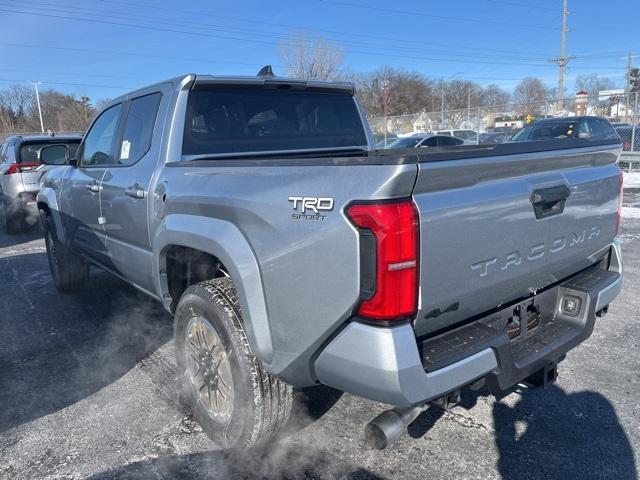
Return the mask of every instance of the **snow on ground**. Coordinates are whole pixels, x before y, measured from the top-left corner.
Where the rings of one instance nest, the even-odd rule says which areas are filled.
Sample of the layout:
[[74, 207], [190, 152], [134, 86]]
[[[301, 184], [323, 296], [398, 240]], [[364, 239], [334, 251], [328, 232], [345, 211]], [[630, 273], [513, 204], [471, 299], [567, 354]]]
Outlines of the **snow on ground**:
[[624, 173], [624, 187], [627, 188], [640, 188], [640, 172], [634, 172], [630, 173]]
[[635, 203], [630, 205], [622, 207], [622, 218], [626, 219], [631, 218], [637, 219], [640, 218], [640, 203]]
[[640, 205], [635, 205], [627, 206], [623, 206], [622, 211], [622, 218], [625, 219], [640, 219]]

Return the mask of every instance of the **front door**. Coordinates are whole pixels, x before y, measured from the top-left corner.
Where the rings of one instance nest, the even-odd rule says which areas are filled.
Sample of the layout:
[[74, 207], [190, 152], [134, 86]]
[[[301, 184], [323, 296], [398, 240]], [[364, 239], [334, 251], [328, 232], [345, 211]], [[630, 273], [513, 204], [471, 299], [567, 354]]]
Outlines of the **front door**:
[[61, 211], [66, 213], [63, 219], [66, 232], [71, 232], [70, 239], [71, 244], [74, 249], [101, 263], [107, 260], [105, 245], [105, 232], [100, 207], [100, 198], [103, 178], [114, 156], [115, 145], [122, 113], [122, 104], [117, 104], [104, 111], [94, 122], [85, 137], [78, 151], [77, 163], [76, 168], [71, 169], [70, 176], [61, 197]]
[[110, 265], [116, 273], [125, 273], [129, 281], [150, 293], [154, 291], [153, 280], [149, 267], [152, 263], [151, 241], [149, 237], [149, 187], [159, 159], [162, 122], [157, 122], [159, 108], [163, 97], [167, 103], [169, 95], [163, 96], [161, 92], [156, 91], [131, 99], [127, 105], [122, 136], [116, 149], [117, 155], [114, 165], [106, 172], [102, 182], [101, 205], [106, 235], [106, 244]]

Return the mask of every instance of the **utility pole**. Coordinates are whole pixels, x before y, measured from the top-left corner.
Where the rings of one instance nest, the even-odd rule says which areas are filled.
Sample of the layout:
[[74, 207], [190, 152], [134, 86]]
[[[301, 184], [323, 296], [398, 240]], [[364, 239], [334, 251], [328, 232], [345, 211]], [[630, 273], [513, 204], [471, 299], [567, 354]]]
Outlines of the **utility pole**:
[[388, 121], [387, 117], [388, 117], [389, 92], [389, 87], [390, 83], [388, 79], [386, 79], [382, 82], [383, 88], [383, 99], [384, 121], [385, 122], [384, 129], [384, 145], [386, 149], [387, 143], [387, 136], [388, 124], [387, 126]]
[[471, 99], [471, 89], [469, 86], [468, 90], [467, 115], [467, 128], [470, 123], [470, 117]]
[[37, 105], [39, 116], [41, 128], [41, 132], [43, 133], [45, 132], [42, 114], [40, 101], [38, 87], [41, 83], [42, 82], [28, 82], [34, 86], [36, 95]]
[[564, 80], [565, 72], [565, 68], [569, 61], [575, 57], [566, 55], [566, 35], [569, 30], [567, 26], [567, 17], [570, 13], [568, 9], [568, 0], [563, 0], [562, 22], [561, 35], [561, 41], [560, 56], [551, 60], [551, 62], [558, 64], [559, 68], [559, 74], [556, 111], [563, 109]]
[[627, 82], [626, 95], [625, 122], [629, 121], [628, 120], [628, 115], [630, 103], [631, 89], [631, 80], [632, 58], [632, 54], [629, 50], [627, 61]]
[[445, 84], [444, 80], [442, 80], [441, 91], [441, 116], [440, 129], [444, 129], [444, 102]]

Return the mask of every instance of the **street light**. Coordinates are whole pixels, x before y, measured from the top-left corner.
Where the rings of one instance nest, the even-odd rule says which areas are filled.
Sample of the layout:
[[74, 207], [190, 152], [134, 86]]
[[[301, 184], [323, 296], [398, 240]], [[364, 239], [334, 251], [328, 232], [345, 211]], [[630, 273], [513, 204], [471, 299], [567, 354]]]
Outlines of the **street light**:
[[384, 121], [384, 147], [387, 148], [387, 130], [388, 129], [387, 122], [388, 110], [389, 96], [389, 84], [390, 84], [389, 80], [385, 79], [382, 83], [383, 91], [383, 99]]
[[[444, 126], [444, 93], [445, 81], [446, 80], [442, 80], [441, 93], [441, 128], [445, 127]], [[462, 74], [462, 72], [456, 72], [456, 73], [450, 76], [446, 79], [447, 82], [448, 81], [452, 79], [458, 75]]]
[[28, 82], [35, 87], [35, 91], [36, 95], [37, 105], [39, 116], [40, 123], [41, 127], [41, 132], [44, 133], [44, 127], [42, 114], [40, 101], [38, 87], [41, 83], [42, 82]]

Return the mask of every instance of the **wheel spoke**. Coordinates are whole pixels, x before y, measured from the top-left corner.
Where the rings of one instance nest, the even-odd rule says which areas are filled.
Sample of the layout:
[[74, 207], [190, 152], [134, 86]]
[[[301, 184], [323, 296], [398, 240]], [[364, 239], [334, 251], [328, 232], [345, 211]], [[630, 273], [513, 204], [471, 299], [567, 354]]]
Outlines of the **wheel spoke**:
[[207, 342], [207, 330], [204, 325], [204, 321], [203, 323], [202, 319], [199, 323], [202, 337], [202, 339], [205, 349], [208, 349], [209, 347], [208, 343]]
[[214, 402], [212, 396], [212, 392], [211, 387], [209, 383], [207, 383], [207, 388], [209, 401], [210, 407], [215, 409], [217, 410], [214, 406]]
[[184, 341], [184, 354], [187, 360], [188, 372], [192, 382], [202, 403], [207, 409], [210, 415], [217, 417], [228, 417], [232, 407], [234, 394], [228, 354], [218, 334], [208, 320], [202, 317], [194, 316], [187, 325], [186, 334]]

